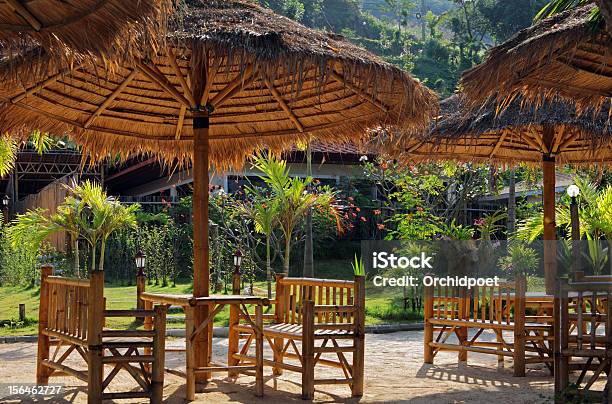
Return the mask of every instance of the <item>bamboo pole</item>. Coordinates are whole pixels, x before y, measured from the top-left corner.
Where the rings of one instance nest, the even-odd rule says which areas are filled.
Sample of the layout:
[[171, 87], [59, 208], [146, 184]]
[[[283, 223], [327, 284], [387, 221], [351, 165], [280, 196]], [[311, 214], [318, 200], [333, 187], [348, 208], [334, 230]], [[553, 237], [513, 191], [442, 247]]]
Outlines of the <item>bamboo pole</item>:
[[548, 295], [554, 293], [556, 273], [556, 247], [555, 243], [556, 237], [555, 208], [555, 157], [545, 155], [542, 162], [543, 168], [543, 183], [544, 231], [544, 266], [546, 291]]
[[514, 377], [525, 377], [525, 346], [526, 342], [525, 333], [525, 305], [526, 283], [525, 277], [517, 275], [515, 295], [514, 332]]
[[[239, 310], [236, 305], [232, 304], [230, 307], [229, 328], [228, 345], [228, 366], [237, 366], [239, 361], [233, 356], [239, 352], [239, 332], [234, 329], [235, 327], [239, 325], [240, 319]], [[238, 271], [234, 271], [232, 281], [232, 295], [240, 295], [240, 274]], [[230, 371], [228, 374], [229, 377], [238, 377], [238, 372], [234, 371]]]
[[186, 341], [186, 398], [189, 402], [195, 400], [195, 378], [194, 367], [195, 358], [194, 345], [191, 336], [194, 330], [194, 308], [189, 306], [184, 308], [185, 311]]
[[314, 397], [314, 335], [314, 301], [306, 300], [302, 303], [303, 317], [302, 353], [302, 363], [303, 367], [302, 372], [302, 399], [307, 400], [312, 400]]
[[43, 332], [48, 327], [49, 304], [50, 293], [49, 292], [49, 286], [46, 280], [48, 276], [52, 275], [53, 271], [53, 266], [49, 265], [45, 265], [41, 267], [41, 281], [40, 294], [39, 317], [38, 347], [37, 364], [37, 385], [46, 385], [48, 382], [49, 374], [49, 370], [42, 362], [49, 359], [50, 337]]
[[91, 272], [90, 279], [88, 310], [88, 343], [88, 403], [93, 404], [101, 402], [102, 398], [103, 370], [103, 366], [102, 359], [103, 355], [102, 340], [102, 334], [104, 318], [104, 300], [103, 302], [104, 272], [95, 270]]
[[433, 286], [426, 286], [424, 290], [425, 294], [424, 309], [424, 319], [425, 323], [424, 332], [424, 363], [431, 364], [433, 363], [433, 349], [430, 344], [433, 340], [433, 324], [431, 324], [431, 319], [433, 316], [433, 305], [434, 301], [433, 292], [434, 294]]
[[356, 309], [354, 317], [354, 336], [353, 370], [352, 374], [353, 380], [351, 387], [353, 397], [359, 397], [363, 396], [364, 384], [365, 338], [365, 276], [355, 276], [355, 289], [354, 304]]
[[[139, 270], [136, 277], [137, 305], [137, 310], [144, 310], [145, 306], [142, 297], [142, 293], [144, 293], [146, 289], [146, 278], [143, 271]], [[143, 322], [145, 318], [141, 317], [137, 317], [136, 320], [139, 322]]]
[[151, 386], [151, 404], [161, 404], [163, 399], [164, 374], [165, 364], [165, 343], [166, 321], [166, 308], [162, 305], [155, 306], [155, 316], [154, 320], [156, 333], [153, 339], [153, 353], [154, 361], [152, 365]]
[[[282, 281], [284, 277], [284, 274], [276, 274], [276, 292], [275, 297], [276, 301], [275, 314], [277, 323], [283, 323], [285, 319], [285, 313], [286, 309], [285, 304], [286, 298], [285, 300], [286, 288]], [[282, 352], [284, 344], [284, 338], [274, 338], [274, 363], [283, 363], [283, 356]], [[282, 375], [283, 371], [282, 367], [273, 366], [273, 375]]]
[[258, 303], [255, 307], [255, 322], [256, 327], [255, 331], [256, 337], [255, 336], [256, 344], [256, 367], [255, 371], [256, 383], [256, 391], [255, 395], [258, 397], [263, 397], [264, 393], [263, 363], [263, 320], [262, 316], [263, 312], [263, 306]]
[[[194, 191], [193, 196], [194, 269], [194, 282], [193, 293], [194, 297], [204, 297], [209, 296], [209, 251], [208, 228], [208, 207], [209, 177], [208, 173], [209, 161], [209, 118], [207, 112], [199, 112], [194, 115], [193, 123], [194, 141], [193, 176]], [[209, 363], [209, 341], [208, 334], [212, 329], [212, 322], [208, 332], [200, 333], [194, 340], [195, 360], [195, 367], [207, 367]], [[194, 315], [194, 321], [196, 325], [202, 323], [208, 318], [209, 312], [208, 304], [196, 307]], [[204, 381], [209, 379], [211, 373], [199, 375], [199, 380]]]

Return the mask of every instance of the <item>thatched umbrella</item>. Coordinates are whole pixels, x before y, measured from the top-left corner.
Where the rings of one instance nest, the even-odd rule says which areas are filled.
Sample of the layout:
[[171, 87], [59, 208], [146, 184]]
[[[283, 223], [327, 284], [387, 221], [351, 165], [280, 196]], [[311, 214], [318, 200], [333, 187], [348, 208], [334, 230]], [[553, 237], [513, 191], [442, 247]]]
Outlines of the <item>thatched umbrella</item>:
[[[543, 190], [544, 214], [544, 240], [555, 240], [555, 163], [578, 165], [608, 164], [612, 162], [612, 130], [607, 112], [597, 112], [593, 109], [578, 112], [572, 103], [555, 99], [543, 103], [537, 108], [531, 104], [525, 105], [520, 98], [516, 99], [499, 112], [493, 101], [479, 109], [468, 108], [462, 95], [454, 95], [440, 103], [441, 114], [432, 125], [426, 137], [420, 139], [412, 138], [404, 146], [404, 159], [421, 160], [445, 160], [454, 159], [466, 161], [491, 162], [513, 165], [524, 162], [536, 165], [542, 164], [544, 173]], [[545, 243], [545, 274], [547, 291], [552, 294], [555, 278], [555, 252], [552, 243]], [[605, 104], [605, 110], [609, 110], [609, 104]]]
[[544, 100], [560, 96], [572, 99], [580, 110], [589, 107], [601, 108], [612, 94], [612, 41], [602, 22], [593, 21], [592, 14], [595, 4], [590, 4], [566, 11], [545, 19], [517, 33], [514, 37], [490, 50], [485, 62], [465, 72], [461, 80], [462, 86], [472, 105], [482, 105], [490, 98], [494, 98], [498, 101], [509, 101], [520, 95], [526, 101], [538, 104]]
[[[108, 76], [98, 67], [87, 64], [76, 66], [68, 73], [57, 72], [38, 82], [30, 82], [22, 89], [9, 88], [0, 92], [0, 97], [6, 104], [0, 112], [0, 130], [27, 133], [32, 127], [55, 133], [68, 133], [94, 159], [102, 159], [109, 153], [134, 154], [155, 153], [168, 162], [193, 160], [194, 193], [193, 198], [194, 226], [194, 296], [207, 296], [209, 291], [208, 246], [208, 186], [209, 155], [216, 167], [241, 166], [246, 155], [259, 148], [278, 149], [313, 136], [324, 139], [345, 140], [356, 138], [373, 124], [398, 125], [415, 129], [426, 126], [437, 103], [433, 93], [413, 80], [408, 74], [338, 37], [311, 30], [248, 1], [191, 0], [181, 19], [175, 22], [168, 39], [170, 46], [149, 59], [134, 60], [133, 65], [120, 65]], [[204, 338], [196, 342], [197, 366], [206, 366], [208, 349]], [[208, 312], [196, 312], [196, 321], [201, 322]], [[26, 60], [20, 70], [28, 72]]]
[[4, 55], [16, 53], [31, 48], [33, 43], [37, 43], [58, 56], [65, 57], [67, 49], [73, 52], [105, 58], [109, 57], [124, 56], [134, 51], [145, 41], [154, 46], [165, 27], [165, 22], [173, 6], [174, 0], [87, 0], [69, 1], [47, 0], [4, 0], [0, 5], [0, 48]]

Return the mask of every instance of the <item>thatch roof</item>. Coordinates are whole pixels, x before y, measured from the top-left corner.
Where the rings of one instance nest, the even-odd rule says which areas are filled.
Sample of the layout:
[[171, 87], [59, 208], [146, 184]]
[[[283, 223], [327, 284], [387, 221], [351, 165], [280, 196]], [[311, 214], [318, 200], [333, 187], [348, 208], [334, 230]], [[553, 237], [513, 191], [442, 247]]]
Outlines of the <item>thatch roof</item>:
[[[494, 101], [477, 110], [468, 107], [463, 95], [455, 95], [444, 100], [440, 104], [441, 115], [437, 118], [426, 135], [420, 138], [414, 137], [404, 141], [402, 158], [408, 160], [454, 160], [485, 162], [499, 162], [504, 164], [513, 165], [523, 162], [539, 164], [542, 160], [543, 155], [553, 155], [559, 163], [585, 165], [598, 163], [609, 164], [612, 160], [612, 130], [607, 112], [596, 113], [593, 109], [583, 111], [579, 115], [574, 104], [557, 99], [545, 102], [538, 107], [525, 103], [520, 99], [516, 99], [502, 111], [497, 111]], [[606, 110], [611, 106], [605, 104]]]
[[580, 110], [589, 106], [599, 108], [605, 103], [612, 94], [612, 42], [602, 23], [596, 24], [591, 17], [595, 4], [590, 4], [557, 14], [521, 31], [504, 43], [491, 49], [484, 63], [464, 72], [461, 82], [464, 91], [474, 105], [481, 105], [490, 98], [494, 98], [498, 101], [510, 101], [519, 94], [527, 101], [537, 104], [543, 100], [560, 96], [572, 99]]
[[[341, 38], [310, 29], [248, 1], [190, 0], [180, 19], [175, 19], [168, 41], [171, 46], [152, 57], [117, 66], [112, 73], [105, 72], [100, 61], [94, 67], [86, 61], [67, 72], [57, 71], [40, 79], [40, 72], [47, 68], [30, 67], [26, 57], [12, 67], [24, 74], [24, 88], [0, 88], [0, 99], [7, 103], [0, 110], [0, 130], [19, 134], [37, 128], [57, 134], [68, 133], [96, 160], [110, 153], [133, 154], [159, 153], [165, 161], [189, 159], [192, 151], [192, 111], [202, 104], [213, 111], [210, 119], [211, 159], [219, 166], [241, 166], [245, 155], [259, 148], [279, 149], [312, 136], [337, 141], [358, 139], [371, 125], [393, 125], [415, 130], [427, 126], [437, 106], [436, 96], [403, 71]], [[194, 81], [208, 83], [201, 94], [194, 94]], [[193, 75], [205, 68], [207, 78]]]
[[173, 9], [174, 0], [87, 0], [69, 1], [47, 0], [5, 0], [0, 3], [0, 47], [3, 55], [15, 55], [31, 49], [34, 44], [39, 44], [57, 58], [64, 59], [74, 52], [87, 56], [109, 59], [128, 57], [145, 43], [149, 46], [156, 46], [161, 35], [165, 33], [167, 18]]

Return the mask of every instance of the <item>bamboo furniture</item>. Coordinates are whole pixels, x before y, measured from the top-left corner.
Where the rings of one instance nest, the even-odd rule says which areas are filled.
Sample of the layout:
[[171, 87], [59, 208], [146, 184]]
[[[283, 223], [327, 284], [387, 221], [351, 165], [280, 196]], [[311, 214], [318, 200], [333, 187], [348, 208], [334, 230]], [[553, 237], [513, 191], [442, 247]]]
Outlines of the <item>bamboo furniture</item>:
[[[501, 363], [506, 356], [514, 358], [514, 376], [525, 376], [525, 365], [529, 363], [544, 363], [552, 370], [552, 353], [553, 327], [551, 323], [552, 317], [542, 313], [531, 316], [526, 316], [526, 283], [524, 277], [519, 277], [513, 282], [500, 282], [498, 286], [468, 288], [431, 286], [425, 288], [425, 298], [424, 315], [425, 319], [424, 342], [424, 362], [431, 364], [439, 351], [457, 351], [459, 361], [467, 361], [468, 352], [473, 352], [496, 355]], [[484, 340], [484, 331], [492, 331], [495, 336], [495, 341]], [[538, 305], [539, 300], [531, 299], [530, 305], [534, 304]], [[469, 336], [469, 330], [474, 330], [475, 334]], [[454, 334], [456, 341], [451, 338]], [[508, 337], [513, 337], [511, 342]]]
[[[280, 375], [284, 369], [302, 374], [302, 399], [314, 399], [315, 385], [330, 384], [349, 384], [353, 396], [358, 397], [363, 395], [364, 372], [364, 357], [365, 277], [356, 276], [354, 281], [331, 280], [304, 278], [289, 278], [282, 275], [276, 275], [276, 294], [274, 302], [274, 314], [265, 315], [264, 319], [269, 321], [263, 327], [263, 335], [273, 353], [272, 358], [263, 358], [263, 365], [273, 367], [273, 375]], [[251, 324], [244, 322], [243, 316], [233, 313], [230, 318], [230, 352], [228, 360], [237, 365], [251, 363], [256, 359], [249, 354], [249, 349], [257, 332]], [[322, 379], [315, 378], [315, 368], [318, 365], [338, 368], [341, 372], [342, 377]], [[352, 343], [347, 345], [342, 341]]]
[[[557, 324], [559, 335], [559, 339], [555, 354], [555, 391], [557, 400], [563, 400], [563, 396], [567, 391], [570, 381], [570, 373], [574, 371], [580, 372], [574, 383], [579, 393], [584, 394], [592, 391], [594, 383], [606, 374], [609, 378], [612, 371], [612, 277], [608, 276], [591, 277], [587, 276], [578, 276], [575, 281], [559, 280], [559, 297], [557, 301], [559, 305]], [[608, 402], [612, 399], [609, 395]]]
[[[264, 384], [263, 375], [263, 339], [262, 330], [263, 307], [269, 305], [269, 299], [256, 296], [222, 295], [203, 297], [194, 297], [190, 295], [158, 294], [143, 292], [139, 296], [144, 302], [145, 309], [149, 309], [154, 302], [168, 306], [172, 305], [182, 307], [185, 313], [186, 340], [185, 355], [185, 372], [172, 369], [164, 369], [169, 373], [182, 377], [186, 379], [186, 399], [191, 401], [195, 400], [196, 384], [196, 378], [200, 375], [208, 381], [210, 374], [216, 372], [226, 372], [232, 376], [242, 373], [255, 376], [256, 380], [255, 396], [262, 397]], [[226, 305], [230, 306], [231, 312], [248, 322], [254, 331], [255, 351], [255, 356], [252, 362], [244, 364], [238, 364], [231, 361], [226, 364], [220, 364], [210, 361], [207, 366], [198, 366], [195, 360], [195, 341], [198, 335], [205, 332], [209, 339], [212, 339], [212, 328], [214, 318]], [[208, 307], [208, 316], [200, 323], [196, 322], [195, 309], [204, 305]], [[145, 329], [150, 329], [153, 325], [148, 315], [145, 319]], [[256, 307], [254, 315], [250, 314], [247, 308], [248, 304]], [[212, 341], [208, 342], [209, 349], [208, 357], [212, 359]], [[232, 345], [230, 336], [230, 347]]]
[[[105, 399], [124, 399], [147, 398], [153, 403], [161, 403], [163, 396], [165, 349], [164, 351], [166, 311], [165, 306], [157, 306], [148, 310], [105, 310], [103, 293], [104, 283], [104, 275], [102, 271], [92, 271], [90, 279], [75, 279], [52, 276], [52, 266], [42, 266], [40, 298], [37, 367], [37, 384], [47, 384], [50, 376], [72, 376], [87, 383], [88, 403], [99, 403]], [[105, 319], [109, 317], [137, 317], [148, 316], [152, 318], [152, 325], [149, 330], [111, 330], [104, 327]], [[141, 391], [104, 392], [121, 369], [127, 371], [141, 387]], [[85, 361], [85, 369], [76, 369], [65, 364], [66, 359], [75, 353]], [[106, 374], [104, 370], [105, 366], [111, 366], [112, 370]]]

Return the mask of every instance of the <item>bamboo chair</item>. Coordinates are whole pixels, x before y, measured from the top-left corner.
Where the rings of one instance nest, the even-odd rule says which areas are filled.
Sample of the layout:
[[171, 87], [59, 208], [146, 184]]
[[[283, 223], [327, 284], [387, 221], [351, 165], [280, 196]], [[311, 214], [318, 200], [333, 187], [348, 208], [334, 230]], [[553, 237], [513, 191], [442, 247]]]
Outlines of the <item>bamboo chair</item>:
[[[152, 310], [106, 310], [103, 296], [104, 276], [103, 271], [94, 271], [88, 280], [52, 276], [53, 267], [45, 265], [42, 269], [39, 315], [38, 350], [37, 361], [37, 384], [44, 385], [48, 383], [49, 377], [69, 375], [87, 383], [88, 403], [98, 403], [106, 399], [127, 399], [148, 398], [151, 403], [161, 403], [163, 395], [164, 371], [164, 357], [166, 306], [157, 306]], [[104, 327], [105, 319], [111, 317], [143, 317], [151, 315], [154, 319], [154, 330], [111, 330]], [[111, 392], [103, 392], [121, 370], [126, 370], [141, 387], [141, 391]], [[84, 361], [85, 369], [76, 369], [67, 365], [66, 361], [72, 354]], [[105, 366], [113, 367], [109, 373], [104, 371]]]
[[[574, 382], [579, 394], [584, 395], [592, 393], [595, 382], [604, 376], [609, 378], [612, 371], [612, 277], [608, 276], [599, 277], [577, 276], [576, 281], [560, 280], [558, 285], [559, 295], [558, 302], [559, 306], [557, 322], [560, 330], [558, 356], [555, 362], [555, 394], [561, 401], [569, 386], [571, 373], [580, 372]], [[612, 402], [612, 394], [608, 390], [608, 402]]]
[[[264, 358], [263, 365], [272, 367], [274, 375], [280, 375], [285, 370], [302, 373], [302, 399], [314, 399], [315, 385], [334, 384], [349, 384], [353, 396], [358, 397], [363, 395], [364, 372], [364, 344], [365, 286], [364, 276], [356, 276], [354, 281], [344, 281], [304, 278], [289, 278], [282, 275], [276, 275], [276, 296], [273, 302], [274, 314], [263, 315], [266, 323], [263, 328], [264, 339], [273, 351], [273, 358]], [[243, 317], [235, 313], [230, 313], [230, 344], [228, 358], [230, 364], [252, 363], [256, 360], [250, 353], [255, 335], [252, 326], [243, 322]], [[325, 366], [339, 369], [340, 377], [323, 379], [314, 377], [316, 366]]]
[[[553, 327], [545, 316], [526, 316], [525, 301], [526, 286], [524, 278], [519, 277], [515, 282], [501, 282], [499, 286], [466, 288], [452, 287], [426, 287], [424, 311], [425, 322], [424, 339], [424, 362], [432, 364], [435, 357], [441, 351], [458, 351], [458, 361], [467, 362], [468, 352], [472, 352], [496, 355], [499, 362], [503, 362], [505, 357], [512, 357], [514, 362], [514, 376], [525, 376], [525, 365], [529, 363], [544, 363], [552, 370], [552, 353]], [[491, 331], [495, 336], [495, 341], [484, 340], [485, 331]], [[476, 331], [473, 335], [469, 336], [469, 330]], [[526, 322], [527, 318], [533, 322]], [[513, 340], [508, 340], [511, 335]], [[449, 338], [454, 335], [455, 339]]]

